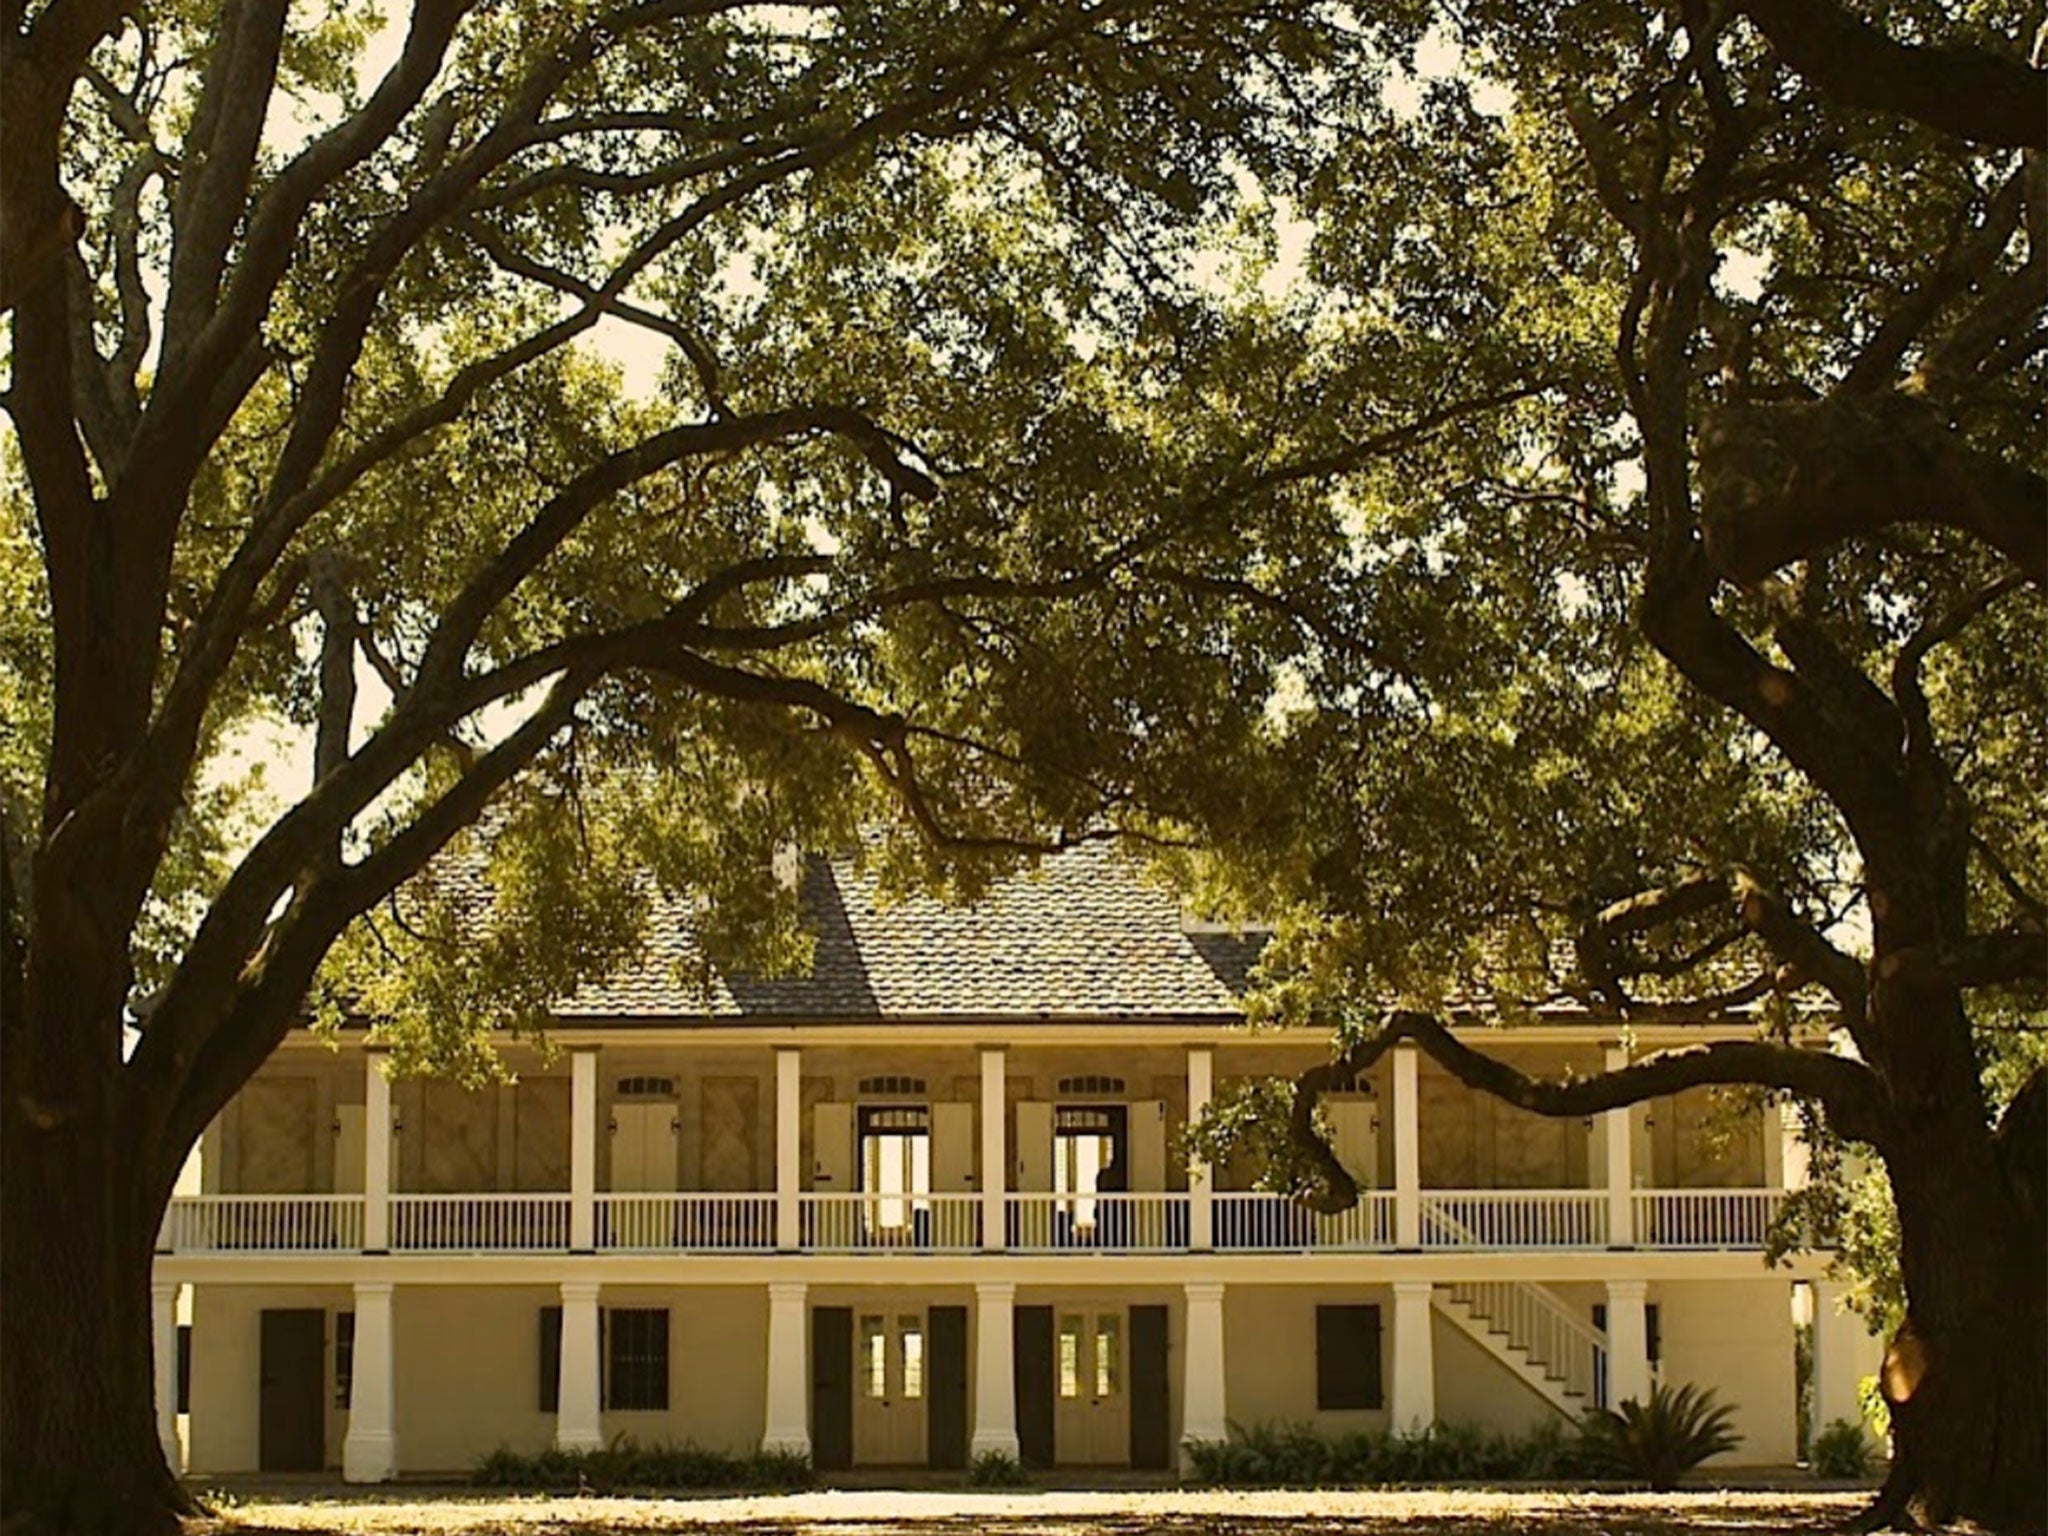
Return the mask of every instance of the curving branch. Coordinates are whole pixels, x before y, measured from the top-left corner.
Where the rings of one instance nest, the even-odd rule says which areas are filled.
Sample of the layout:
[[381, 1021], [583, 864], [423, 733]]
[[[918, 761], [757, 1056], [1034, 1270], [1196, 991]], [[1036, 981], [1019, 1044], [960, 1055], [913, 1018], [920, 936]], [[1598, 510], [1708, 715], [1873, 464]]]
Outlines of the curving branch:
[[1348, 1208], [1357, 1201], [1358, 1188], [1314, 1126], [1314, 1111], [1323, 1094], [1354, 1082], [1395, 1045], [1410, 1040], [1465, 1085], [1528, 1111], [1553, 1118], [1580, 1117], [1617, 1109], [1694, 1087], [1750, 1085], [1787, 1092], [1820, 1103], [1841, 1135], [1882, 1146], [1888, 1129], [1884, 1101], [1877, 1078], [1861, 1063], [1819, 1051], [1760, 1041], [1723, 1041], [1660, 1052], [1620, 1069], [1577, 1079], [1538, 1079], [1467, 1045], [1436, 1016], [1414, 1011], [1389, 1012], [1374, 1033], [1296, 1078], [1289, 1128], [1290, 1139], [1314, 1169], [1318, 1186], [1305, 1200], [1311, 1208], [1328, 1214]]
[[1833, 0], [1738, 0], [1738, 8], [1758, 27], [1781, 59], [1827, 96], [1845, 105], [1895, 114], [1975, 143], [2048, 150], [2048, 75], [2015, 58], [1972, 46], [1905, 45]]

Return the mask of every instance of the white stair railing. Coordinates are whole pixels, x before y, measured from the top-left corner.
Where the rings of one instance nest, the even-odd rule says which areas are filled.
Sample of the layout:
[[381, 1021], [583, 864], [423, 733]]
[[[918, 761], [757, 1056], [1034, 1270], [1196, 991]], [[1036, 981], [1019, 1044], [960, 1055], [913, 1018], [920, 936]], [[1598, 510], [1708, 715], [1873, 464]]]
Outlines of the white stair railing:
[[1542, 1286], [1519, 1282], [1456, 1282], [1445, 1288], [1450, 1302], [1524, 1358], [1535, 1373], [1583, 1406], [1594, 1401], [1596, 1384], [1604, 1374], [1607, 1336], [1585, 1321]]

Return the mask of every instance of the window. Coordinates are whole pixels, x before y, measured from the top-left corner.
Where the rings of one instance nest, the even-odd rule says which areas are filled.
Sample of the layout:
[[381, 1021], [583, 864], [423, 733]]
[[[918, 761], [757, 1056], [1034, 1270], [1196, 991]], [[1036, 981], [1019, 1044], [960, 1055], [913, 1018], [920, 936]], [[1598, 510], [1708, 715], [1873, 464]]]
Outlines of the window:
[[607, 1313], [608, 1408], [623, 1410], [666, 1410], [669, 1404], [669, 1314], [666, 1308], [654, 1309], [610, 1309]]
[[860, 1320], [859, 1366], [861, 1375], [862, 1395], [871, 1400], [882, 1401], [888, 1396], [887, 1362], [888, 1339], [883, 1317], [876, 1315], [863, 1315]]
[[675, 1085], [673, 1077], [659, 1076], [629, 1076], [618, 1079], [615, 1096], [619, 1098], [654, 1099], [669, 1099], [675, 1097]]
[[1061, 1317], [1058, 1344], [1058, 1396], [1063, 1399], [1077, 1399], [1081, 1394], [1081, 1359], [1082, 1318], [1076, 1315], [1066, 1315]]
[[1370, 1305], [1335, 1305], [1316, 1308], [1316, 1351], [1317, 1407], [1322, 1410], [1373, 1409], [1383, 1406], [1381, 1366], [1381, 1328], [1379, 1307]]
[[1125, 1091], [1125, 1081], [1121, 1078], [1095, 1074], [1087, 1074], [1063, 1078], [1058, 1081], [1058, 1090], [1061, 1095], [1081, 1096], [1090, 1095], [1122, 1095]]
[[1116, 1314], [1099, 1314], [1096, 1323], [1094, 1369], [1094, 1394], [1098, 1399], [1114, 1396], [1120, 1389], [1121, 1360], [1120, 1339], [1120, 1319]]
[[906, 1315], [898, 1318], [898, 1324], [902, 1361], [902, 1394], [907, 1399], [922, 1399], [924, 1395], [924, 1341], [922, 1316]]
[[352, 1311], [336, 1313], [334, 1364], [334, 1406], [344, 1409], [350, 1407], [355, 1317]]
[[192, 1324], [179, 1324], [176, 1331], [176, 1412], [181, 1414], [190, 1413], [192, 1346]]
[[858, 1092], [860, 1096], [895, 1096], [924, 1097], [927, 1091], [926, 1081], [921, 1078], [904, 1075], [884, 1075], [859, 1079]]
[[559, 1305], [541, 1307], [539, 1316], [538, 1407], [541, 1413], [554, 1413], [558, 1411], [559, 1395], [560, 1352], [563, 1314]]

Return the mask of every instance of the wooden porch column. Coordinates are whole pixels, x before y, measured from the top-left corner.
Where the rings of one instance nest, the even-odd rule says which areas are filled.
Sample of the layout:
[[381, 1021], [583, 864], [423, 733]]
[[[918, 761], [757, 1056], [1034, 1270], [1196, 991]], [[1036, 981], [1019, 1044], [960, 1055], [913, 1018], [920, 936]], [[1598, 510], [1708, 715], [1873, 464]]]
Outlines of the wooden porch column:
[[775, 1143], [776, 1151], [776, 1245], [779, 1250], [794, 1251], [801, 1243], [799, 1188], [800, 1184], [801, 1049], [793, 1046], [776, 1048], [776, 1075]]
[[800, 1282], [775, 1282], [768, 1285], [769, 1303], [763, 1453], [782, 1452], [807, 1456], [812, 1452], [809, 1425], [809, 1383], [807, 1369], [807, 1284]]
[[366, 1051], [366, 1100], [364, 1138], [363, 1200], [363, 1250], [370, 1254], [390, 1251], [390, 1208], [392, 1120], [391, 1084], [386, 1072], [388, 1055], [378, 1048]]
[[1428, 1429], [1435, 1421], [1432, 1283], [1425, 1281], [1395, 1281], [1392, 1286], [1394, 1296], [1392, 1384], [1389, 1400], [1391, 1427], [1397, 1432], [1415, 1432]]
[[566, 1281], [560, 1283], [561, 1313], [555, 1447], [566, 1452], [598, 1450], [604, 1446], [601, 1418], [599, 1339], [599, 1283]]
[[[597, 1074], [598, 1054], [596, 1048], [581, 1048], [572, 1053], [570, 1174], [571, 1178], [570, 1251], [589, 1254], [595, 1250], [595, 1206], [598, 1085]], [[565, 1331], [568, 1323], [565, 1303]]]
[[354, 1287], [354, 1332], [348, 1430], [343, 1447], [343, 1477], [349, 1484], [386, 1482], [396, 1474], [395, 1396], [394, 1285], [389, 1282], [357, 1282]]
[[[1633, 1155], [1631, 1119], [1632, 1107], [1623, 1107], [1603, 1112], [1604, 1123], [1609, 1245], [1618, 1248], [1634, 1247], [1636, 1243], [1633, 1216]], [[1607, 1071], [1619, 1071], [1628, 1064], [1628, 1051], [1622, 1046], [1609, 1046], [1604, 1054]]]
[[1008, 1283], [977, 1283], [974, 1325], [976, 1354], [974, 1418], [970, 1444], [970, 1459], [994, 1452], [1016, 1461], [1020, 1454], [1016, 1423], [1014, 1313], [1015, 1284]]
[[[1007, 1163], [1005, 1078], [1006, 1056], [1002, 1047], [984, 1046], [980, 1052], [980, 1183], [982, 1224], [981, 1247], [988, 1251], [1000, 1251], [1005, 1248]], [[1014, 1424], [1010, 1433], [1014, 1455]]]
[[1393, 1052], [1394, 1142], [1395, 1180], [1395, 1247], [1410, 1250], [1421, 1247], [1418, 1097], [1419, 1050], [1405, 1039], [1396, 1045]]
[[1222, 1283], [1187, 1283], [1184, 1287], [1185, 1313], [1185, 1348], [1181, 1458], [1183, 1475], [1193, 1470], [1188, 1460], [1188, 1443], [1196, 1441], [1222, 1441], [1228, 1439], [1225, 1336], [1223, 1304], [1225, 1289]]
[[183, 1473], [183, 1457], [177, 1429], [177, 1330], [176, 1313], [179, 1286], [175, 1284], [155, 1283], [152, 1287], [152, 1332], [155, 1410], [159, 1438], [166, 1461], [174, 1473]]
[[[1205, 1251], [1213, 1248], [1213, 1171], [1207, 1159], [1191, 1161], [1188, 1167], [1189, 1208], [1189, 1245], [1192, 1250]], [[1188, 1048], [1187, 1071], [1187, 1123], [1191, 1127], [1199, 1123], [1213, 1097], [1214, 1053], [1210, 1046], [1192, 1046]]]
[[1649, 1402], [1651, 1390], [1646, 1301], [1647, 1282], [1642, 1280], [1620, 1280], [1607, 1282], [1608, 1386], [1608, 1407], [1617, 1408], [1625, 1401]]

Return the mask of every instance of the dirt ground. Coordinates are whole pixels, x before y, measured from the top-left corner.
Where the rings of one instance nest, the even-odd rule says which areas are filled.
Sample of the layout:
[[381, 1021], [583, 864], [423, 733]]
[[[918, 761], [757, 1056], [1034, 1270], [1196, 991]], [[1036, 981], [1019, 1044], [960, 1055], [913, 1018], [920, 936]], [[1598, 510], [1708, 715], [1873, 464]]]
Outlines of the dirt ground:
[[1689, 1492], [1671, 1495], [1460, 1490], [1231, 1492], [972, 1492], [832, 1491], [772, 1497], [641, 1499], [423, 1495], [396, 1490], [380, 1498], [262, 1497], [218, 1500], [218, 1518], [195, 1524], [195, 1536], [255, 1536], [276, 1531], [318, 1536], [595, 1536], [603, 1532], [703, 1533], [707, 1536], [969, 1536], [980, 1531], [1012, 1536], [1395, 1536], [1499, 1536], [1526, 1531], [1542, 1536], [1745, 1536], [1838, 1530], [1865, 1504], [1867, 1492]]

